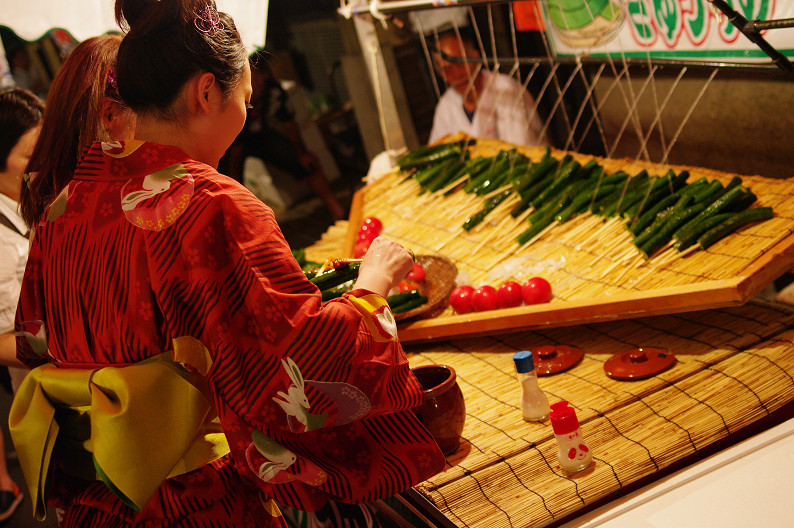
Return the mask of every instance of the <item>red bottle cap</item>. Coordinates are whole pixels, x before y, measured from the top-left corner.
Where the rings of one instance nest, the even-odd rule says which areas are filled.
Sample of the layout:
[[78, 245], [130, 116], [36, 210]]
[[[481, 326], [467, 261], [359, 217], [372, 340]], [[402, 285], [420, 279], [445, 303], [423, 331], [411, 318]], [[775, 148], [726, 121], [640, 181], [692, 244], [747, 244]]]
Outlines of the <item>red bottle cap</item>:
[[567, 401], [565, 400], [555, 403], [550, 406], [551, 411], [549, 416], [554, 433], [558, 435], [567, 434], [576, 431], [579, 427], [579, 423], [574, 408], [569, 406]]

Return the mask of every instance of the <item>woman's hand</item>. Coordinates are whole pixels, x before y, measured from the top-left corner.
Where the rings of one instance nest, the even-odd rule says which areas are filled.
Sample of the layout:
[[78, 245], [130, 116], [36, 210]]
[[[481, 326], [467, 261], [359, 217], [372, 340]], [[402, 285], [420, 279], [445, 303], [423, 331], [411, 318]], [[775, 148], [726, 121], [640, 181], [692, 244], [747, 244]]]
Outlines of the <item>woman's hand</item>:
[[360, 266], [359, 275], [354, 287], [366, 289], [385, 297], [391, 289], [399, 283], [413, 267], [413, 254], [397, 242], [379, 236], [373, 240]]

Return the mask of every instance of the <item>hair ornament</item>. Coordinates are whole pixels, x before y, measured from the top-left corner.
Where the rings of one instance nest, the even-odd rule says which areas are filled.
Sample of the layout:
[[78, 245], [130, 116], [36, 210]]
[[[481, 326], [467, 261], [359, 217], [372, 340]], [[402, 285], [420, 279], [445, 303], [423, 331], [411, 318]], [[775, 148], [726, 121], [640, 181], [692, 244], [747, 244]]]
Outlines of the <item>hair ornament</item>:
[[115, 89], [117, 88], [116, 74], [115, 70], [112, 69], [108, 71], [107, 76], [107, 84]]
[[194, 18], [194, 25], [199, 31], [213, 36], [218, 30], [223, 30], [224, 26], [220, 21], [220, 17], [216, 8], [210, 4], [207, 4], [202, 12]]

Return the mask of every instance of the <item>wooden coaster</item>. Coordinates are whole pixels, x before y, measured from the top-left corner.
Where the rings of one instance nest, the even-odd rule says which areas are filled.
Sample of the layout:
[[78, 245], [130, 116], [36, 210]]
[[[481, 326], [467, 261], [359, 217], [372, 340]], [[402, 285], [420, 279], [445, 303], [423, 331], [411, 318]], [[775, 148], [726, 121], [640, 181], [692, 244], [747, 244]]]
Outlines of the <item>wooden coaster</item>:
[[547, 376], [556, 374], [569, 369], [578, 363], [583, 358], [583, 352], [580, 348], [564, 345], [544, 345], [532, 350], [533, 357], [537, 376]]
[[675, 355], [666, 349], [644, 347], [629, 349], [614, 355], [603, 364], [606, 375], [614, 379], [627, 381], [644, 379], [660, 373], [671, 367], [675, 362]]

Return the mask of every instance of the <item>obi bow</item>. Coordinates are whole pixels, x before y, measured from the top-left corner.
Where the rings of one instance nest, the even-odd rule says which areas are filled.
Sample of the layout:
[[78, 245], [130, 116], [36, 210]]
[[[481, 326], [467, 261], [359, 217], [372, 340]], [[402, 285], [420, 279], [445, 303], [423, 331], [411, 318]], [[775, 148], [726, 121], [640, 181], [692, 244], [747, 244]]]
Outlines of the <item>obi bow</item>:
[[214, 409], [202, 387], [205, 377], [190, 372], [170, 359], [170, 352], [126, 366], [93, 369], [59, 368], [51, 363], [32, 369], [17, 391], [9, 415], [10, 430], [33, 504], [34, 516], [41, 521], [46, 515], [46, 494], [53, 451], [57, 446], [61, 468], [69, 474], [91, 480], [101, 479], [126, 505], [140, 511], [165, 479], [194, 470], [228, 453], [229, 447]]

